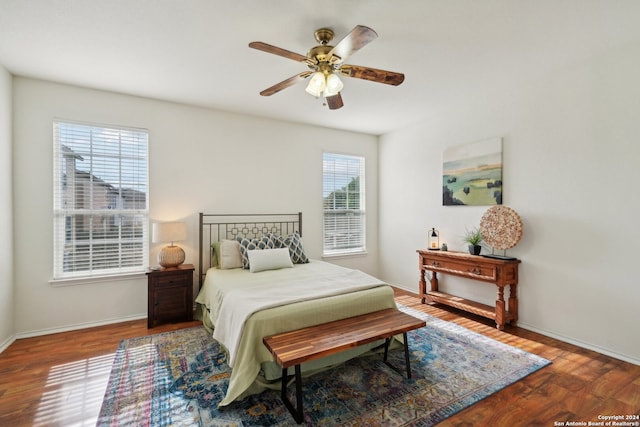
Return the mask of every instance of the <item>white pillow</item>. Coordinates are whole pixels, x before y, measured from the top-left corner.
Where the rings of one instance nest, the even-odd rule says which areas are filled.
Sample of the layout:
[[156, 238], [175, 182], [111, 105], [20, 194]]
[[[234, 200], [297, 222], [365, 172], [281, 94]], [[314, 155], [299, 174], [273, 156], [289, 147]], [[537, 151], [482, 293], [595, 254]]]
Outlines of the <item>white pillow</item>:
[[220, 242], [219, 257], [219, 269], [227, 269], [242, 268], [242, 257], [240, 251], [240, 243], [236, 241], [232, 240], [223, 240]]
[[249, 250], [247, 252], [249, 260], [249, 268], [252, 273], [268, 270], [274, 270], [284, 268], [292, 268], [293, 266], [289, 253], [289, 248], [281, 248], [279, 249]]

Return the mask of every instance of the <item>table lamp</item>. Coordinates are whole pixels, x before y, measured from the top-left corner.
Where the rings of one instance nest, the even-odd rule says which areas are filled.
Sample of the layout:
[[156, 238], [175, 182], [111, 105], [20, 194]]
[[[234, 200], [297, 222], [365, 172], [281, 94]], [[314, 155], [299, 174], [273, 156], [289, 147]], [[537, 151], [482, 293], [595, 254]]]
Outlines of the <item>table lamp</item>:
[[163, 247], [158, 255], [158, 264], [166, 268], [179, 266], [185, 261], [185, 253], [183, 249], [173, 243], [176, 241], [186, 240], [186, 224], [183, 222], [166, 222], [164, 223], [153, 223], [152, 239], [153, 243], [163, 243], [170, 242], [170, 245]]

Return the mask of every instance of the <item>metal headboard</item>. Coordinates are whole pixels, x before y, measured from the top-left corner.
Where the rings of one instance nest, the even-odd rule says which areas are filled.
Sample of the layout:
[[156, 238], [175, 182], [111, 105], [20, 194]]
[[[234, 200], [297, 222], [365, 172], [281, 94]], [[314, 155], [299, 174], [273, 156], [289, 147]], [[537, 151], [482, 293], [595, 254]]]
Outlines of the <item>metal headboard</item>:
[[238, 237], [253, 238], [258, 238], [268, 233], [288, 235], [298, 231], [302, 236], [302, 212], [291, 214], [213, 214], [199, 213], [199, 288], [203, 285], [205, 273], [211, 266], [211, 243], [225, 239], [233, 240]]

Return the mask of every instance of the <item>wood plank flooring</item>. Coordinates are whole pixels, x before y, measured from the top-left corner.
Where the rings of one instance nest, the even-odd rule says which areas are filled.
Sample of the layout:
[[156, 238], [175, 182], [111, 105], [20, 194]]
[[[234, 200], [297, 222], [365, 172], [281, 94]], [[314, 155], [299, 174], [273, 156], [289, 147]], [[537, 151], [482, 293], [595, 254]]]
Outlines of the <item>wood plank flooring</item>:
[[[442, 306], [421, 305], [416, 295], [396, 289], [396, 300], [402, 304], [455, 323], [482, 334], [549, 359], [553, 364], [494, 394], [444, 421], [440, 426], [555, 426], [570, 422], [598, 422], [601, 415], [640, 415], [640, 367], [519, 328], [507, 325], [504, 331], [498, 331], [489, 320]], [[200, 322], [193, 322], [161, 326], [148, 330], [145, 319], [76, 331], [18, 340], [0, 354], [0, 426], [94, 426], [96, 421], [109, 375], [114, 354], [121, 339], [152, 334], [196, 325]]]

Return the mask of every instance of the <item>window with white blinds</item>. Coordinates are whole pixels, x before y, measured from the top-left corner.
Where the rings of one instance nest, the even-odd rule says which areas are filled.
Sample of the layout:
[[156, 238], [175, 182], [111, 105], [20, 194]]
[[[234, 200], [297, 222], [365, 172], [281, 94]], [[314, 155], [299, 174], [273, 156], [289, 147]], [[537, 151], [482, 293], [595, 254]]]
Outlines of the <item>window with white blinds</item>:
[[54, 280], [128, 273], [144, 271], [148, 262], [149, 247], [148, 242], [149, 219], [148, 210], [148, 134], [147, 130], [54, 121], [54, 172], [53, 183], [54, 215]]
[[323, 255], [329, 256], [365, 252], [365, 202], [364, 157], [327, 153], [323, 153]]

